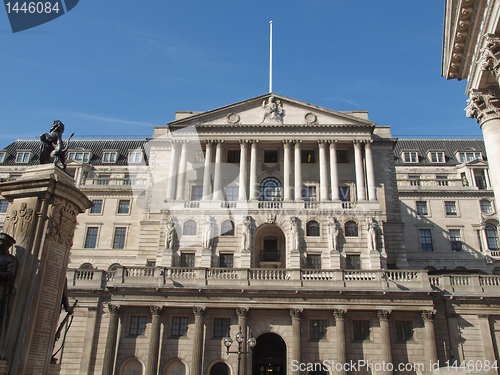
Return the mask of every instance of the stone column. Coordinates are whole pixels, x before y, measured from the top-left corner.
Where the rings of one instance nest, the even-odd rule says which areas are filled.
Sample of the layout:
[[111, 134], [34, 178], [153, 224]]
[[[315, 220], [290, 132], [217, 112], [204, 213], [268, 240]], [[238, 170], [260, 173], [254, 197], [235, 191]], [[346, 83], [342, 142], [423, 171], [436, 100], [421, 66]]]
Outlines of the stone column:
[[367, 174], [367, 185], [369, 197], [369, 201], [373, 201], [377, 200], [377, 191], [376, 187], [374, 170], [372, 152], [371, 145], [372, 141], [370, 140], [365, 143], [366, 172]]
[[247, 199], [246, 189], [247, 189], [247, 140], [240, 140], [240, 162], [239, 185], [239, 201], [246, 201]]
[[294, 193], [295, 201], [302, 201], [302, 184], [301, 161], [301, 141], [296, 139], [294, 146], [294, 163], [295, 185]]
[[212, 151], [212, 147], [213, 141], [209, 140], [206, 140], [205, 143], [206, 146], [205, 151], [204, 173], [203, 180], [203, 191], [202, 196], [203, 194], [202, 200], [209, 200], [211, 193], [211, 171]]
[[326, 141], [322, 140], [318, 140], [319, 150], [319, 158], [320, 180], [320, 201], [328, 201], [328, 173], [326, 155]]
[[[391, 344], [390, 329], [389, 324], [391, 312], [386, 310], [379, 310], [377, 314], [379, 321], [380, 327], [381, 345], [382, 359], [385, 364], [392, 364], [392, 351]], [[392, 375], [394, 371], [388, 371], [387, 366], [385, 371], [380, 372], [381, 375]]]
[[249, 200], [257, 200], [257, 150], [258, 140], [251, 140], [251, 146], [250, 169], [249, 192]]
[[177, 182], [178, 155], [178, 142], [172, 140], [171, 143], [170, 164], [169, 167], [167, 191], [166, 196], [167, 200], [171, 201], [175, 199], [175, 189]]
[[192, 375], [202, 375], [203, 346], [203, 318], [205, 314], [206, 309], [199, 307], [194, 307], [193, 310], [195, 317], [194, 335], [192, 357]]
[[287, 140], [283, 140], [284, 150], [284, 180], [283, 185], [284, 193], [284, 197], [283, 197], [286, 202], [291, 200], [290, 182], [291, 172], [291, 141]]
[[[468, 117], [476, 118], [482, 129], [486, 152], [488, 157], [489, 171], [490, 181], [494, 191], [495, 199], [496, 212], [500, 212], [500, 147], [497, 146], [500, 144], [500, 105], [499, 100], [500, 96], [498, 87], [491, 86], [488, 90], [482, 91], [474, 91], [470, 93], [470, 99], [467, 100], [468, 105], [466, 109], [466, 113]], [[470, 183], [475, 184], [474, 178]]]
[[[299, 363], [301, 362], [301, 318], [303, 310], [301, 309], [291, 308], [290, 313], [292, 320], [292, 337], [291, 360], [296, 361]], [[300, 375], [300, 371], [291, 371], [291, 375]]]
[[356, 177], [357, 199], [359, 201], [366, 200], [365, 185], [363, 167], [363, 162], [361, 146], [361, 141], [353, 141], [355, 153], [355, 165]]
[[93, 346], [96, 328], [97, 315], [98, 311], [98, 306], [89, 306], [88, 308], [86, 323], [85, 327], [84, 340], [82, 348], [82, 354], [80, 364], [79, 374], [87, 374], [90, 372], [91, 360], [93, 353]]
[[220, 141], [216, 141], [216, 154], [215, 158], [214, 179], [214, 183], [213, 200], [223, 200], [222, 183], [221, 169], [222, 167], [221, 163], [222, 163], [222, 141], [218, 140]]
[[[346, 310], [339, 309], [335, 309], [333, 313], [336, 323], [336, 339], [337, 359], [337, 363], [345, 364], [347, 362], [346, 347], [345, 322]], [[336, 373], [340, 375], [344, 375], [347, 373], [343, 368], [342, 371]]]
[[[83, 212], [93, 204], [75, 185], [73, 178], [59, 168], [50, 163], [29, 167], [20, 178], [0, 183], [0, 192], [9, 203], [2, 230], [13, 237], [17, 241], [12, 253], [20, 260], [12, 286], [15, 291], [11, 296], [5, 315], [2, 319], [4, 326], [3, 341], [4, 345], [0, 348], [2, 363], [8, 362], [9, 374], [35, 375], [48, 373], [56, 331], [58, 327], [69, 256], [77, 223], [78, 214]], [[15, 217], [23, 219], [21, 224]]]
[[340, 199], [339, 194], [339, 184], [338, 179], [337, 162], [337, 158], [336, 147], [337, 141], [333, 139], [330, 144], [330, 164], [331, 186], [331, 197], [332, 201], [336, 201]]
[[177, 187], [177, 191], [176, 200], [185, 200], [186, 173], [187, 169], [187, 151], [188, 141], [183, 141], [182, 144], [181, 155], [179, 165], [178, 182]]
[[150, 309], [152, 317], [152, 322], [151, 326], [147, 362], [145, 375], [158, 375], [158, 364], [160, 344], [161, 316], [163, 312], [163, 307], [155, 306], [151, 306]]
[[[489, 321], [489, 316], [486, 314], [478, 314], [480, 332], [481, 334], [481, 341], [483, 345], [484, 358], [485, 362], [487, 359], [491, 365], [493, 363], [496, 361], [495, 352], [493, 341], [491, 333], [491, 329]], [[498, 373], [495, 369], [491, 369], [487, 374], [493, 375]]]
[[[247, 343], [248, 335], [247, 320], [249, 309], [245, 308], [237, 307], [236, 312], [238, 319], [238, 325], [244, 335], [244, 340], [242, 344], [242, 351], [247, 353]], [[243, 375], [247, 374], [247, 355], [243, 353], [241, 360], [240, 373], [237, 375]]]
[[422, 311], [422, 318], [424, 322], [424, 344], [426, 356], [428, 363], [433, 364], [438, 362], [438, 355], [435, 334], [434, 323], [435, 311]]
[[464, 360], [462, 353], [460, 349], [460, 336], [458, 319], [458, 315], [454, 313], [447, 315], [448, 323], [448, 328], [450, 332], [450, 344], [452, 352], [451, 354], [452, 360], [456, 360], [460, 362]]
[[117, 339], [119, 322], [119, 318], [121, 307], [119, 306], [109, 304], [108, 307], [110, 317], [109, 322], [103, 361], [102, 375], [113, 375], [114, 373], [115, 359]]

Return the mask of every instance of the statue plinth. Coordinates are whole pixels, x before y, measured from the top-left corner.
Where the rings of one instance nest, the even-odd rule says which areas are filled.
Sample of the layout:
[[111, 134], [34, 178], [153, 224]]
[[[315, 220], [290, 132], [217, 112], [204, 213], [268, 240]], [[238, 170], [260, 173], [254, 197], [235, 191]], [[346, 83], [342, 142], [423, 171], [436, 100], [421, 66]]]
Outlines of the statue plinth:
[[3, 230], [16, 239], [15, 252], [19, 265], [14, 284], [15, 292], [0, 355], [0, 359], [7, 361], [7, 372], [0, 362], [0, 374], [17, 374], [36, 375], [49, 373], [49, 367], [60, 311], [67, 266], [78, 214], [83, 212], [91, 206], [91, 201], [76, 187], [73, 178], [57, 166], [47, 164], [29, 168], [21, 177], [16, 180], [0, 183], [0, 191], [3, 197], [10, 202]]

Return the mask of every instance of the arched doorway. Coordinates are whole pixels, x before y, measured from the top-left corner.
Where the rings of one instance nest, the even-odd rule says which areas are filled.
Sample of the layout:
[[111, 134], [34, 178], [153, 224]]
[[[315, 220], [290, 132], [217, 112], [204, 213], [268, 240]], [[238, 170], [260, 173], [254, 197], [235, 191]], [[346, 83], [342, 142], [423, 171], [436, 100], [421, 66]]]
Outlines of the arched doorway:
[[230, 375], [229, 369], [227, 365], [223, 362], [218, 362], [211, 367], [209, 375]]
[[254, 267], [259, 268], [286, 268], [286, 239], [284, 234], [280, 227], [274, 224], [263, 224], [257, 229], [255, 237], [255, 262]]
[[282, 338], [278, 335], [273, 333], [266, 333], [258, 336], [256, 345], [253, 350], [253, 357], [252, 355], [253, 363], [252, 367], [253, 369], [253, 375], [286, 375], [286, 345]]

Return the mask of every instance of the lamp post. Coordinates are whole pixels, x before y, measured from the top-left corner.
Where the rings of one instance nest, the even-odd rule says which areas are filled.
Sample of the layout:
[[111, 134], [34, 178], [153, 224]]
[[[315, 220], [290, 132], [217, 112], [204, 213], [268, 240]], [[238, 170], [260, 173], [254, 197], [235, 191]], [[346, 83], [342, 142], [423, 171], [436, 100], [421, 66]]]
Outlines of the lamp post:
[[238, 344], [238, 351], [231, 351], [229, 350], [233, 342], [233, 340], [230, 335], [230, 329], [227, 334], [223, 339], [224, 344], [227, 349], [226, 354], [235, 353], [233, 354], [238, 354], [237, 361], [238, 359], [238, 365], [237, 375], [241, 375], [240, 369], [241, 357], [242, 353], [246, 355], [252, 353], [252, 349], [256, 344], [256, 338], [252, 335], [252, 331], [250, 331], [249, 338], [247, 339], [247, 343], [250, 348], [250, 351], [246, 352], [243, 351], [243, 344], [245, 340], [245, 336], [242, 332], [239, 326], [239, 331], [236, 335], [236, 341]]

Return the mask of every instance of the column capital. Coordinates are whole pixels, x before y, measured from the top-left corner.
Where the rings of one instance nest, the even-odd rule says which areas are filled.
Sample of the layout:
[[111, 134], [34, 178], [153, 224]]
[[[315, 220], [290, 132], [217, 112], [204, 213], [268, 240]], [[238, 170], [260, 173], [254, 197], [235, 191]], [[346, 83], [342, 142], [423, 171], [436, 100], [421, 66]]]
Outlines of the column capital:
[[497, 55], [500, 50], [500, 38], [493, 34], [487, 34], [485, 37], [486, 41], [486, 45], [480, 52], [480, 57], [478, 58], [478, 62], [481, 70], [486, 71], [491, 71], [494, 76], [498, 79], [500, 72], [500, 61]]
[[205, 139], [204, 141], [205, 145], [208, 145], [206, 146], [210, 145], [210, 146], [214, 144], [215, 141], [210, 139]]
[[437, 311], [431, 310], [423, 310], [421, 314], [423, 321], [426, 322], [428, 321], [433, 322], [436, 312]]
[[476, 118], [477, 122], [481, 125], [488, 120], [500, 118], [500, 96], [497, 88], [490, 86], [486, 91], [474, 90], [470, 92], [470, 97], [467, 101], [467, 106], [465, 109], [467, 118]]
[[353, 144], [355, 148], [360, 148], [362, 143], [363, 143], [363, 140], [353, 140]]
[[150, 310], [152, 317], [161, 317], [162, 313], [163, 315], [164, 307], [162, 306], [150, 306]]
[[373, 143], [373, 140], [372, 139], [368, 139], [363, 141], [365, 144], [365, 148], [370, 148], [372, 143]]
[[249, 142], [249, 143], [253, 145], [255, 145], [260, 142], [260, 140], [252, 139], [247, 141]]
[[294, 141], [289, 139], [285, 139], [283, 140], [282, 141], [282, 142], [286, 148], [287, 147], [290, 146], [293, 142]]
[[328, 140], [318, 140], [317, 142], [319, 146], [319, 148], [324, 148], [325, 146], [328, 142]]
[[390, 321], [391, 311], [385, 310], [378, 310], [377, 315], [379, 321]]
[[193, 312], [195, 316], [195, 317], [202, 318], [204, 317], [206, 312], [206, 308], [202, 307], [193, 307]]
[[250, 141], [245, 139], [241, 139], [239, 141], [240, 145], [242, 148], [247, 146], [246, 145], [250, 143]]
[[338, 143], [338, 140], [334, 139], [330, 140], [328, 140], [331, 150], [333, 148], [337, 148], [336, 147]]
[[346, 316], [347, 310], [341, 309], [334, 309], [333, 312], [334, 317], [336, 321], [339, 320], [345, 320]]
[[299, 139], [298, 139], [291, 140], [292, 144], [293, 142], [295, 146], [300, 145], [302, 142], [303, 141]]
[[302, 309], [292, 308], [290, 310], [290, 315], [293, 321], [294, 320], [300, 320], [302, 316], [303, 312], [303, 310]]
[[121, 306], [119, 305], [108, 304], [108, 311], [110, 315], [119, 316], [121, 312]]
[[224, 140], [220, 140], [221, 139], [217, 140], [213, 140], [212, 142], [218, 146], [223, 144], [224, 142]]
[[238, 318], [243, 317], [243, 318], [247, 318], [249, 313], [249, 309], [248, 308], [240, 307], [236, 307], [236, 314]]

